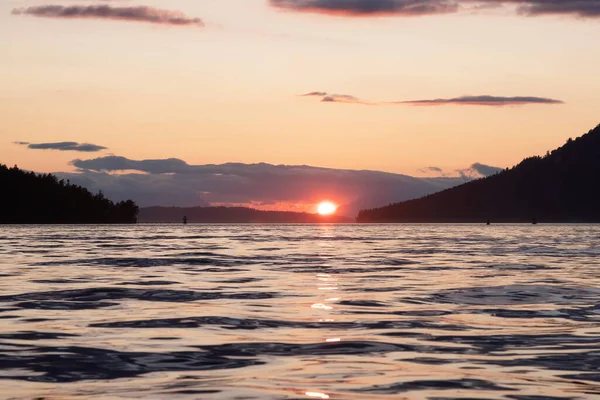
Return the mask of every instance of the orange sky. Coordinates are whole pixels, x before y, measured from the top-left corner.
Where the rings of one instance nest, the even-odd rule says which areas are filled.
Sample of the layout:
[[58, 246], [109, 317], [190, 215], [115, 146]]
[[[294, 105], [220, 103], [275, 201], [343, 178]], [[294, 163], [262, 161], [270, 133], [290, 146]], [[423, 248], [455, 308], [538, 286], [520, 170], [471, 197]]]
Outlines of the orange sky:
[[[43, 18], [27, 15], [11, 15], [12, 8], [46, 4], [38, 1], [12, 0], [0, 3], [0, 121], [0, 162], [40, 171], [70, 171], [69, 160], [114, 154], [133, 159], [181, 158], [191, 164], [235, 162], [267, 162], [277, 164], [304, 164], [340, 168], [381, 170], [416, 175], [422, 167], [461, 168], [477, 161], [501, 167], [512, 166], [524, 157], [560, 146], [567, 138], [584, 133], [599, 122], [600, 82], [598, 78], [600, 19], [560, 15], [524, 17], [507, 8], [442, 15], [351, 18], [281, 10], [262, 0], [191, 0], [128, 2], [184, 12], [205, 22], [205, 26], [171, 26], [114, 20]], [[429, 107], [324, 103], [318, 98], [297, 96], [314, 91], [351, 95], [374, 103], [460, 97], [465, 95], [532, 96], [562, 100], [566, 104], [534, 104], [501, 107], [452, 105]], [[109, 150], [93, 154], [31, 150], [13, 141], [38, 143], [67, 141], [86, 142], [105, 146]]]

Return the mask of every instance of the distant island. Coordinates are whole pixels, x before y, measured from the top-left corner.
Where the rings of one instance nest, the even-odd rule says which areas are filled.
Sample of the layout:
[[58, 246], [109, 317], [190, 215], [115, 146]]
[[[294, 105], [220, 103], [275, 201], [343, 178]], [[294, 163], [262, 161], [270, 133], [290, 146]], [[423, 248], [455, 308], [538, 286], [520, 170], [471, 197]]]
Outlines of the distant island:
[[68, 181], [60, 180], [52, 174], [38, 174], [21, 170], [17, 167], [10, 168], [0, 163], [0, 185], [2, 192], [0, 199], [0, 224], [78, 224], [137, 223], [138, 206], [132, 200], [122, 201], [115, 203], [108, 199], [100, 192], [95, 195], [83, 187], [72, 184]]
[[566, 144], [542, 157], [536, 156], [527, 158], [514, 167], [485, 178], [473, 181], [418, 199], [406, 201], [379, 208], [360, 211], [356, 221], [364, 223], [422, 222], [534, 222], [600, 222], [600, 124], [594, 129], [574, 140], [569, 139]]
[[326, 216], [308, 213], [280, 211], [265, 211], [242, 207], [193, 207], [189, 208], [173, 207], [149, 207], [140, 209], [139, 218], [139, 222], [144, 223], [183, 223], [183, 218], [187, 217], [187, 223], [339, 223], [354, 222], [353, 219], [341, 216], [330, 215]]

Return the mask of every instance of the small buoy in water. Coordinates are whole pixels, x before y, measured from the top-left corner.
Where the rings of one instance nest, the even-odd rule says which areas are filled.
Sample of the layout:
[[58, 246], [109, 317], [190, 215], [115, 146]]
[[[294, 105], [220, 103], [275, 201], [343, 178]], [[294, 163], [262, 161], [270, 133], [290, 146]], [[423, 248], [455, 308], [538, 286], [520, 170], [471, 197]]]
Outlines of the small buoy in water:
[[187, 224], [188, 223], [188, 219], [187, 216], [184, 216], [183, 219], [183, 224]]
[[537, 223], [537, 219], [535, 218], [533, 218], [532, 223], [534, 225], [538, 224]]
[[487, 220], [486, 226], [487, 225], [491, 225], [490, 220]]

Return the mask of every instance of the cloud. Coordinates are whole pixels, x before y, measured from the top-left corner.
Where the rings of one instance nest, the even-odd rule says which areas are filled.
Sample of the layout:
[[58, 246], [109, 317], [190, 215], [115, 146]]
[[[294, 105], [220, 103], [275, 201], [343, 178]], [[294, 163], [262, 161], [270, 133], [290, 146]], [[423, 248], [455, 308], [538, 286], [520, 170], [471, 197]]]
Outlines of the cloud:
[[439, 98], [441, 99], [419, 100], [394, 102], [397, 104], [415, 105], [426, 106], [457, 105], [486, 106], [500, 106], [515, 105], [538, 104], [563, 104], [563, 101], [547, 98], [528, 96], [522, 96], [508, 97], [485, 95], [481, 95], [477, 96], [465, 96], [447, 99]]
[[356, 97], [349, 95], [345, 95], [331, 94], [333, 95], [328, 95], [322, 98], [321, 102], [338, 103], [343, 103], [364, 104], [369, 104], [361, 100]]
[[310, 92], [301, 96], [321, 97], [321, 102], [352, 103], [357, 104], [380, 105], [403, 105], [426, 106], [459, 105], [482, 106], [517, 106], [529, 104], [564, 104], [563, 101], [547, 98], [531, 96], [519, 96], [509, 97], [485, 95], [473, 96], [465, 96], [446, 99], [442, 98], [438, 99], [419, 100], [388, 102], [370, 102], [362, 100], [354, 96], [346, 95], [329, 94], [326, 92]]
[[480, 163], [475, 163], [466, 168], [449, 171], [446, 171], [439, 167], [434, 167], [434, 166], [422, 168], [417, 171], [427, 174], [433, 174], [441, 178], [458, 178], [464, 180], [470, 180], [477, 179], [493, 175], [504, 170], [502, 168], [491, 166]]
[[314, 91], [316, 92], [311, 92], [300, 96], [305, 97], [321, 97], [321, 102], [330, 103], [339, 103], [362, 104], [372, 104], [358, 98], [354, 96], [342, 94], [331, 94], [324, 92]]
[[12, 13], [16, 15], [30, 15], [39, 17], [56, 18], [84, 18], [105, 19], [142, 22], [167, 25], [196, 25], [203, 26], [202, 20], [198, 18], [191, 18], [178, 11], [164, 10], [146, 6], [114, 7], [107, 5], [89, 5], [85, 6], [81, 5], [64, 6], [58, 5], [44, 5], [13, 9]]
[[108, 156], [87, 160], [75, 160], [71, 163], [80, 170], [75, 173], [58, 173], [61, 177], [96, 191], [100, 189], [111, 199], [118, 200], [132, 198], [143, 206], [161, 205], [166, 206], [189, 206], [213, 204], [248, 204], [268, 206], [275, 204], [299, 205], [300, 209], [305, 205], [312, 205], [324, 199], [329, 199], [345, 206], [341, 209], [351, 217], [361, 208], [370, 208], [429, 194], [464, 182], [463, 178], [416, 178], [404, 175], [375, 171], [344, 170], [303, 166], [275, 165], [262, 163], [256, 164], [229, 163], [217, 165], [191, 165], [182, 160], [172, 158], [159, 160], [132, 160], [124, 157]]
[[427, 167], [419, 169], [418, 171], [424, 173], [432, 173], [430, 172], [438, 173], [442, 173], [443, 171], [444, 170], [438, 167], [430, 166], [431, 167]]
[[44, 143], [15, 142], [14, 142], [15, 144], [22, 145], [26, 145], [29, 149], [44, 150], [74, 151], [83, 152], [97, 152], [108, 149], [106, 147], [88, 143], [66, 142]]
[[502, 168], [496, 167], [483, 164], [479, 163], [475, 163], [471, 165], [472, 169], [484, 176], [488, 176], [493, 175], [502, 171], [504, 169]]
[[483, 164], [479, 163], [474, 163], [468, 168], [456, 170], [460, 177], [464, 179], [475, 179], [490, 176], [500, 172], [504, 169], [502, 168], [496, 167]]
[[517, 13], [521, 15], [535, 16], [556, 14], [561, 15], [569, 15], [581, 17], [600, 17], [600, 2], [596, 0], [270, 0], [271, 6], [281, 9], [292, 11], [317, 13], [356, 17], [364, 17], [384, 15], [415, 16], [456, 13], [462, 9], [468, 9], [476, 12], [495, 7], [510, 6], [516, 6]]
[[153, 174], [190, 173], [193, 167], [189, 166], [185, 161], [173, 158], [156, 160], [140, 160], [142, 161], [131, 160], [124, 157], [114, 156], [105, 157], [88, 160], [82, 160], [78, 159], [71, 161], [71, 165], [83, 170], [106, 171], [112, 172], [117, 171], [138, 171]]
[[521, 14], [533, 16], [555, 14], [561, 14], [572, 15], [580, 17], [600, 17], [600, 2], [597, 0], [536, 0], [522, 1], [512, 0], [516, 3], [525, 3], [518, 9]]
[[452, 0], [270, 0], [270, 4], [275, 7], [289, 10], [347, 16], [365, 16], [388, 15], [417, 16], [432, 14], [452, 13], [458, 11], [458, 3]]
[[310, 96], [323, 97], [328, 95], [328, 93], [326, 92], [311, 92], [306, 94], [300, 95], [306, 97]]

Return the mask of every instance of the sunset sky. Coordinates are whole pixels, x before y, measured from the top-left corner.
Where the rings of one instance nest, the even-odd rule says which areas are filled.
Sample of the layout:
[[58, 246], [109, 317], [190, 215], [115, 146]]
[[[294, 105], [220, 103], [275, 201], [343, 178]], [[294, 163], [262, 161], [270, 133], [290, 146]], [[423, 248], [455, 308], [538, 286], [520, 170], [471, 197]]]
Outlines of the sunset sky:
[[[178, 158], [192, 165], [219, 164], [228, 162], [309, 165], [332, 168], [377, 170], [419, 176], [427, 166], [452, 171], [479, 162], [500, 167], [512, 166], [526, 156], [541, 154], [594, 127], [599, 122], [600, 98], [600, 0], [483, 0], [199, 0], [97, 1], [7, 0], [0, 3], [0, 161], [4, 163], [43, 172], [68, 172], [77, 170], [69, 162], [114, 155], [133, 160]], [[35, 149], [15, 142], [38, 144], [62, 142], [86, 143], [104, 147], [93, 151]]]

